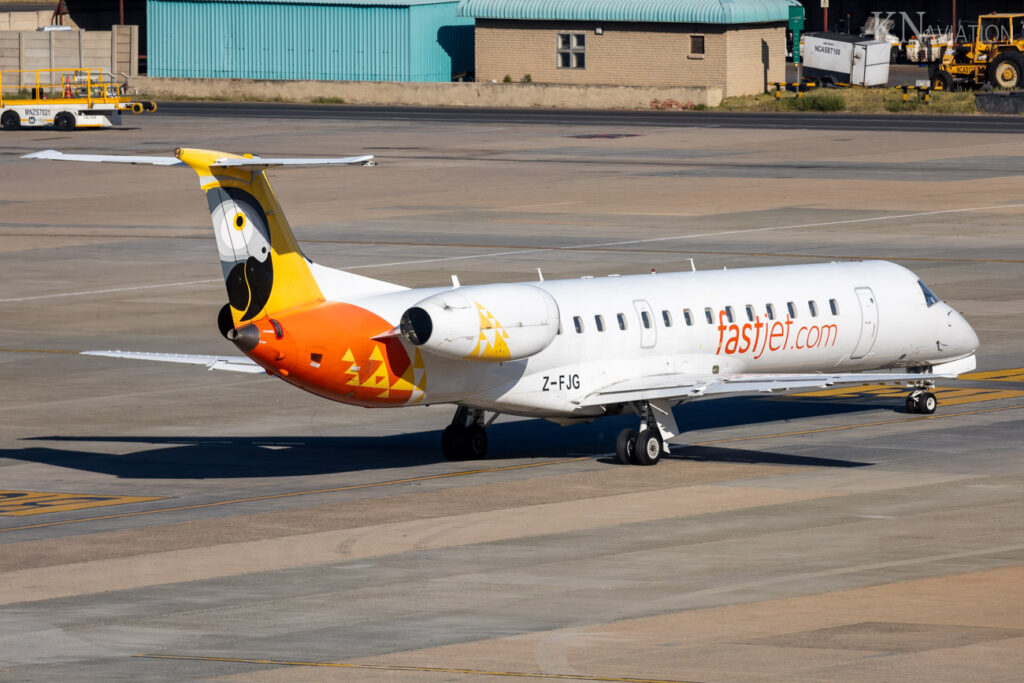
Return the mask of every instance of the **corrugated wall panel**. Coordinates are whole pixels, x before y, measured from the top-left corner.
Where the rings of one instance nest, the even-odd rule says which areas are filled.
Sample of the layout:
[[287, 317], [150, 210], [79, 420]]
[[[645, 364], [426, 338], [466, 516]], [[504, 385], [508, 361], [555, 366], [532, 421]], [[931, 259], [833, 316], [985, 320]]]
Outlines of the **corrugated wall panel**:
[[410, 69], [411, 81], [450, 81], [452, 74], [474, 70], [474, 19], [466, 17], [455, 17], [453, 8], [449, 5], [436, 4], [432, 5], [420, 5], [410, 8], [410, 34], [411, 56]]
[[[447, 26], [469, 26], [470, 42], [473, 19], [455, 18], [456, 2], [432, 5], [398, 6], [371, 6], [230, 2], [194, 2], [178, 0], [148, 0], [148, 52], [150, 76], [167, 77], [409, 81], [450, 81], [454, 56], [461, 65], [472, 64], [472, 51], [465, 52], [465, 36], [448, 50], [438, 44], [438, 36], [448, 36]], [[413, 20], [412, 11], [428, 10]]]

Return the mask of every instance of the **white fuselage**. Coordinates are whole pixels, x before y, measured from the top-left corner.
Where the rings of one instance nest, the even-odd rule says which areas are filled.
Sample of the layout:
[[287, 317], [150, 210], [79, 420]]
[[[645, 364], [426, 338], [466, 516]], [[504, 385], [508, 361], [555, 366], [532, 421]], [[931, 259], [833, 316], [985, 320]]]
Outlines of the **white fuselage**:
[[[467, 286], [457, 291], [486, 298], [490, 287], [507, 298], [510, 286], [542, 289], [556, 301], [560, 330], [543, 350], [520, 360], [468, 362], [423, 354], [429, 385], [423, 403], [455, 402], [515, 414], [584, 417], [603, 413], [600, 407], [580, 408], [581, 399], [603, 387], [632, 378], [663, 374], [726, 375], [743, 373], [826, 372], [925, 367], [970, 356], [978, 346], [977, 336], [960, 314], [938, 299], [928, 300], [917, 275], [902, 267], [885, 261], [870, 261], [624, 276], [613, 276], [499, 285]], [[350, 301], [397, 324], [404, 311], [430, 296], [453, 289], [405, 290]]]

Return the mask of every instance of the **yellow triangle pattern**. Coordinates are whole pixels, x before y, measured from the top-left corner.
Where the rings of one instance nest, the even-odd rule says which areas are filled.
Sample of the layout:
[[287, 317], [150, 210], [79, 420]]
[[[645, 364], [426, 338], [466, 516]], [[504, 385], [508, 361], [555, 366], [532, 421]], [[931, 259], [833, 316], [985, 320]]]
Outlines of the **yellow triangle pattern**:
[[348, 349], [343, 356], [343, 361], [349, 364], [348, 368], [343, 373], [350, 376], [345, 385], [352, 386], [360, 386], [359, 378], [358, 376], [359, 372], [355, 362], [354, 355], [351, 349]]
[[[350, 377], [345, 384], [372, 390], [381, 390], [375, 397], [381, 399], [390, 399], [392, 391], [411, 392], [410, 403], [424, 399], [426, 388], [426, 369], [420, 350], [415, 350], [413, 361], [401, 377], [397, 378], [394, 383], [390, 382], [389, 370], [380, 347], [375, 346], [369, 357], [367, 368], [360, 368], [356, 363], [352, 350], [348, 349], [343, 356], [343, 361], [349, 363], [349, 368], [343, 372]], [[362, 382], [359, 378], [361, 370], [366, 371], [372, 368], [372, 372]]]
[[509, 337], [508, 333], [488, 310], [480, 304], [476, 303], [480, 320], [480, 335], [474, 349], [466, 358], [486, 360], [505, 360], [510, 358], [511, 354], [506, 341]]

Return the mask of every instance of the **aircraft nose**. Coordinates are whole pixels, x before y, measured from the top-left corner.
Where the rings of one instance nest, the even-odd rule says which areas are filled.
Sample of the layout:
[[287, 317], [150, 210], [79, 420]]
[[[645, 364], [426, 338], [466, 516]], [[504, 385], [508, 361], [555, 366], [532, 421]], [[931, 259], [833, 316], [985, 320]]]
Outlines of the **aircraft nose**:
[[975, 351], [979, 345], [979, 339], [974, 329], [961, 314], [954, 309], [950, 308], [948, 312], [949, 336], [949, 341], [951, 346], [958, 351], [965, 353], [970, 353]]

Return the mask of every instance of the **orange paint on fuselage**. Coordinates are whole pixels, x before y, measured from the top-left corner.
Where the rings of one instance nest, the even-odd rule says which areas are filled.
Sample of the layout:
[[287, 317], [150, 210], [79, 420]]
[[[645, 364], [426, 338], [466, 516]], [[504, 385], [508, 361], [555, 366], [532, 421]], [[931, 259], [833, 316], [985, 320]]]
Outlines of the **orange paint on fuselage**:
[[402, 405], [422, 396], [425, 380], [422, 362], [414, 363], [398, 337], [375, 340], [371, 337], [390, 331], [393, 326], [381, 317], [367, 310], [351, 304], [328, 302], [273, 316], [282, 328], [279, 339], [268, 316], [254, 321], [260, 331], [260, 342], [248, 355], [261, 365], [291, 384], [336, 401], [363, 406]]

